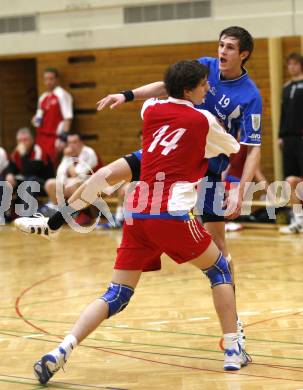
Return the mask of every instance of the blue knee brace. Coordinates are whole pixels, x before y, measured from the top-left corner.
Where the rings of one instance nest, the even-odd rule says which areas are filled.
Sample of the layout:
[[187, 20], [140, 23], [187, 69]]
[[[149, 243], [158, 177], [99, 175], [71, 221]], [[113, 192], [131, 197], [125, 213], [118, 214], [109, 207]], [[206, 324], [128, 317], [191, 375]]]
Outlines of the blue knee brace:
[[134, 293], [134, 288], [125, 285], [114, 283], [110, 283], [107, 291], [104, 295], [99, 298], [103, 300], [108, 304], [109, 310], [108, 318], [123, 310], [128, 304], [131, 298]]
[[217, 285], [222, 284], [233, 284], [232, 276], [228, 260], [227, 260], [221, 253], [218, 259], [214, 265], [209, 268], [205, 270], [202, 270], [204, 274], [208, 277], [211, 283], [212, 288]]

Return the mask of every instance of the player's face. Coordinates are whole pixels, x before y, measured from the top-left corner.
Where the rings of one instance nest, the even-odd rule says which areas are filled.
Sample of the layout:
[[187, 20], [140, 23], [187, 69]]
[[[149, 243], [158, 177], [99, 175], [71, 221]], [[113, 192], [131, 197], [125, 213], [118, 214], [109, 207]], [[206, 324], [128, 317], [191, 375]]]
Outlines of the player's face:
[[247, 57], [248, 53], [246, 50], [240, 53], [239, 46], [239, 39], [232, 37], [223, 35], [220, 39], [219, 43], [218, 52], [219, 64], [219, 68], [222, 74], [227, 76], [236, 74], [240, 72], [241, 75], [241, 65], [243, 60]]
[[287, 66], [289, 74], [292, 77], [296, 77], [302, 74], [301, 64], [298, 61], [294, 60], [289, 60]]
[[186, 90], [184, 91], [184, 95], [185, 99], [190, 101], [191, 102], [195, 105], [199, 105], [203, 103], [206, 95], [209, 89], [209, 86], [208, 81], [206, 76], [205, 78], [201, 80], [197, 86], [194, 89], [190, 90]]
[[67, 146], [71, 149], [73, 156], [78, 156], [80, 153], [83, 145], [81, 140], [80, 139], [77, 135], [69, 135], [67, 141]]
[[44, 84], [47, 90], [47, 91], [51, 91], [57, 86], [58, 80], [55, 74], [51, 72], [45, 72], [43, 76]]

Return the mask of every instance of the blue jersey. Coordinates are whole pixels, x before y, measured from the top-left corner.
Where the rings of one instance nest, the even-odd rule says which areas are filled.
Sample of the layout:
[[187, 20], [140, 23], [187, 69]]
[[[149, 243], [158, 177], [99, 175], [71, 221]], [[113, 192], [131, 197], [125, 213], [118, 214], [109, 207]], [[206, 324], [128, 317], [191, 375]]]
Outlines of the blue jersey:
[[208, 57], [203, 57], [198, 59], [199, 62], [207, 66], [209, 70], [209, 74], [208, 79], [210, 87], [204, 103], [198, 107], [209, 111], [223, 122], [227, 131], [237, 138], [240, 131], [240, 143], [248, 145], [259, 145], [261, 142], [261, 126], [262, 100], [259, 91], [253, 81], [248, 76], [246, 70], [243, 75], [236, 79], [230, 80], [223, 80], [220, 78], [219, 63], [219, 59]]

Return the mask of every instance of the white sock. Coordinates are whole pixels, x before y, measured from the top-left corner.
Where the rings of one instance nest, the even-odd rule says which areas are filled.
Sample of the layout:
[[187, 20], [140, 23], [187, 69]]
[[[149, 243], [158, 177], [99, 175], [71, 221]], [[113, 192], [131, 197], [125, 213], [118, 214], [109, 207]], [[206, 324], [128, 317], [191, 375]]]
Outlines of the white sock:
[[225, 349], [234, 349], [239, 352], [238, 337], [237, 333], [226, 333], [228, 334], [224, 334], [224, 343]]
[[78, 342], [75, 336], [71, 334], [68, 334], [64, 339], [60, 345], [60, 347], [63, 347], [65, 349], [73, 349], [77, 346]]
[[78, 343], [76, 338], [72, 334], [68, 334], [60, 344], [54, 351], [55, 354], [61, 354], [60, 352], [60, 348], [62, 348], [66, 351], [65, 358], [66, 359], [68, 358], [73, 350], [77, 345]]
[[301, 213], [295, 213], [294, 211], [294, 218], [295, 222], [303, 226], [303, 214]]

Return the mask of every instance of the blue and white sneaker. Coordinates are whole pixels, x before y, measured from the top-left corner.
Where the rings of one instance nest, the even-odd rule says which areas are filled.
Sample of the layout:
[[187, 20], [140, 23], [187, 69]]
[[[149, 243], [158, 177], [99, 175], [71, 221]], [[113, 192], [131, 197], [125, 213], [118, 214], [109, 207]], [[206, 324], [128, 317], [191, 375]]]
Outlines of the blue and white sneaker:
[[99, 223], [96, 225], [96, 229], [103, 230], [115, 229], [119, 229], [122, 228], [124, 220], [115, 219], [114, 217], [114, 221], [115, 223], [114, 225], [110, 222], [103, 223]]
[[248, 353], [244, 350], [243, 351], [239, 343], [238, 344], [238, 350], [234, 349], [225, 349], [224, 356], [225, 356], [224, 363], [224, 370], [228, 371], [232, 371], [239, 370], [243, 367], [249, 364], [252, 360]]
[[58, 370], [63, 367], [66, 362], [66, 357], [67, 353], [65, 349], [60, 347], [43, 356], [42, 356], [41, 360], [37, 361], [33, 366], [34, 370], [34, 374], [41, 384], [46, 384]]

